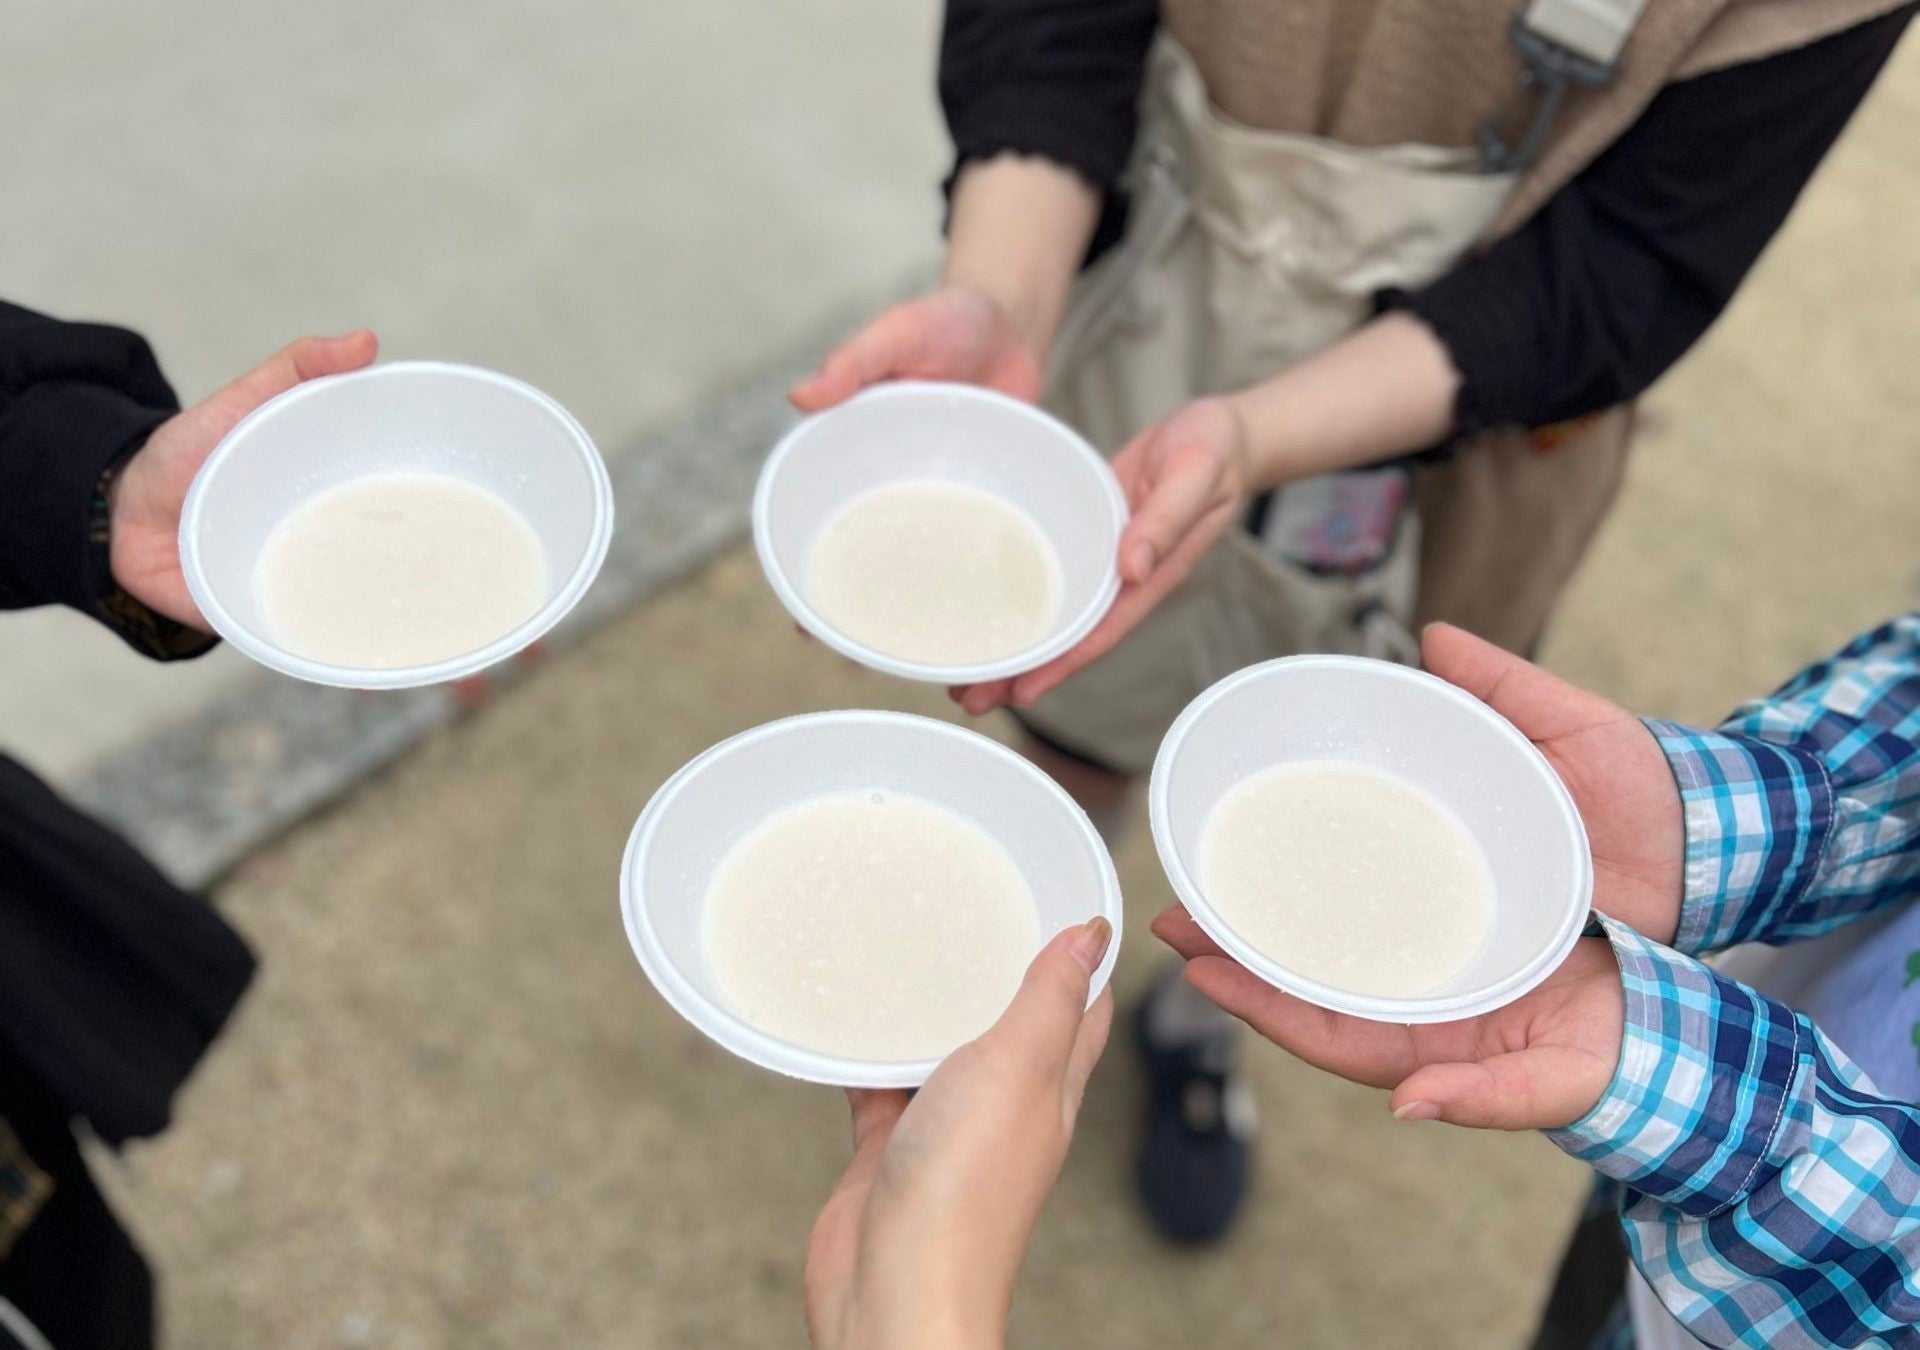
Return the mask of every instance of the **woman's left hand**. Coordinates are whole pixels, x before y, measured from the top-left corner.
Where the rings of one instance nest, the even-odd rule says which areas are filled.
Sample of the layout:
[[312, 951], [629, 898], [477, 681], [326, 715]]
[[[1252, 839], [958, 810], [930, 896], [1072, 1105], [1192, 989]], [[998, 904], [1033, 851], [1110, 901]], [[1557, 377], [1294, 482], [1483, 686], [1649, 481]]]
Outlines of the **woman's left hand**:
[[1321, 1008], [1269, 985], [1225, 954], [1177, 905], [1157, 916], [1151, 930], [1186, 959], [1186, 978], [1199, 992], [1270, 1040], [1309, 1063], [1357, 1083], [1391, 1089], [1390, 1108], [1402, 1119], [1441, 1119], [1453, 1124], [1508, 1130], [1560, 1128], [1577, 1121], [1599, 1102], [1618, 1064], [1624, 1023], [1624, 992], [1618, 963], [1605, 937], [1581, 938], [1561, 965], [1541, 985], [1519, 999], [1485, 1015], [1444, 1023], [1413, 1025], [1371, 1021]]
[[182, 507], [193, 478], [222, 438], [245, 416], [270, 399], [310, 379], [368, 366], [377, 353], [377, 339], [365, 330], [338, 338], [301, 338], [215, 394], [160, 424], [114, 479], [109, 490], [110, 565], [114, 578], [127, 593], [158, 614], [205, 632], [208, 626], [190, 595], [179, 563], [178, 536]]
[[1229, 528], [1245, 504], [1249, 488], [1251, 450], [1244, 419], [1230, 399], [1209, 396], [1189, 404], [1132, 440], [1111, 462], [1133, 515], [1119, 542], [1118, 567], [1122, 585], [1112, 607], [1089, 635], [1065, 654], [1020, 676], [952, 689], [952, 697], [974, 716], [1010, 703], [1025, 707], [1109, 652], [1170, 593]]
[[855, 1155], [812, 1229], [806, 1265], [807, 1320], [813, 1345], [821, 1350], [976, 1350], [1003, 1344], [1008, 1305], [1027, 1242], [1064, 1161], [1087, 1080], [1106, 1042], [1111, 1020], [1111, 993], [1086, 1006], [1090, 981], [1113, 935], [1110, 923], [1099, 918], [1058, 935], [1036, 958], [1011, 1005], [989, 1032], [950, 1055], [918, 1092], [850, 1090]]

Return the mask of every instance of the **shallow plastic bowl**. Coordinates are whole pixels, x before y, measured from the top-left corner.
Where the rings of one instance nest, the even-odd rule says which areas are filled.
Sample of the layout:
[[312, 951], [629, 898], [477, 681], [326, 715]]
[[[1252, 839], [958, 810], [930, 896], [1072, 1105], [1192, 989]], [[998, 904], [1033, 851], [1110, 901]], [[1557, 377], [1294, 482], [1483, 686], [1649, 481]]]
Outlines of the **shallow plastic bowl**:
[[[613, 494], [604, 464], [587, 433], [556, 401], [521, 381], [476, 367], [437, 362], [396, 362], [308, 382], [269, 401], [237, 424], [203, 465], [185, 500], [180, 531], [181, 562], [192, 596], [214, 629], [232, 645], [262, 665], [309, 682], [362, 689], [391, 689], [440, 683], [473, 675], [522, 649], [552, 628], [585, 594], [605, 559], [613, 524]], [[375, 669], [329, 665], [282, 648], [260, 612], [254, 587], [259, 557], [267, 538], [287, 515], [312, 496], [365, 477], [407, 473], [447, 474], [491, 492], [523, 515], [540, 540], [548, 563], [548, 590], [542, 605], [520, 625], [472, 652], [433, 664]]]
[[[777, 444], [761, 472], [753, 507], [754, 538], [761, 566], [781, 602], [802, 627], [835, 650], [864, 665], [907, 679], [943, 684], [963, 684], [1007, 677], [1035, 668], [1070, 649], [1098, 624], [1118, 592], [1117, 549], [1129, 514], [1124, 496], [1106, 461], [1071, 428], [1037, 408], [993, 391], [952, 383], [901, 382], [879, 385], [824, 413], [802, 420]], [[806, 588], [812, 548], [821, 531], [856, 497], [894, 483], [932, 480], [962, 484], [990, 493], [1024, 512], [1050, 542], [1060, 565], [1062, 603], [1050, 632], [1028, 648], [996, 661], [966, 665], [938, 665], [899, 659], [857, 641], [829, 623], [810, 605]]]
[[974, 732], [932, 719], [881, 711], [839, 711], [799, 716], [764, 724], [715, 745], [684, 766], [654, 794], [633, 828], [621, 870], [621, 905], [626, 931], [639, 963], [664, 998], [693, 1025], [740, 1058], [797, 1078], [842, 1086], [911, 1087], [925, 1082], [940, 1060], [874, 1061], [835, 1056], [797, 1046], [756, 1028], [731, 1010], [704, 957], [704, 902], [712, 875], [728, 849], [769, 815], [822, 794], [875, 790], [917, 797], [963, 817], [995, 839], [1019, 867], [1037, 903], [1041, 942], [1098, 914], [1110, 919], [1115, 935], [1093, 979], [1092, 995], [1104, 987], [1118, 955], [1122, 922], [1121, 893], [1109, 854], [1087, 816], [1057, 784], [1016, 753]]
[[[1150, 783], [1150, 818], [1157, 851], [1175, 892], [1196, 922], [1225, 952], [1271, 985], [1323, 1007], [1379, 1021], [1429, 1023], [1481, 1015], [1517, 999], [1543, 981], [1567, 956], [1588, 918], [1593, 874], [1584, 826], [1568, 791], [1544, 757], [1512, 724], [1474, 697], [1434, 676], [1394, 663], [1341, 656], [1300, 656], [1253, 665], [1213, 685], [1185, 709], [1160, 745]], [[1381, 770], [1424, 789], [1452, 812], [1482, 846], [1493, 876], [1495, 910], [1492, 931], [1477, 957], [1448, 984], [1422, 997], [1393, 999], [1352, 993], [1302, 976], [1245, 941], [1212, 907], [1198, 878], [1201, 835], [1215, 804], [1243, 779], [1277, 765], [1310, 760], [1344, 761]]]

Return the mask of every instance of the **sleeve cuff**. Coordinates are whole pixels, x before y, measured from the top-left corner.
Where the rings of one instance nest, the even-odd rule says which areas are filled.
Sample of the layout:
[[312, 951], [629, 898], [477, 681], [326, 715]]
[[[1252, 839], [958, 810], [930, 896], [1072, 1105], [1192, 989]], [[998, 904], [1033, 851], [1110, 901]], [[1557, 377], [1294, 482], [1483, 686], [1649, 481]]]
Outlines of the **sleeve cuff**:
[[172, 415], [172, 410], [150, 407], [104, 385], [77, 381], [44, 383], [33, 388], [9, 410], [0, 462], [0, 501], [8, 502], [8, 527], [0, 544], [0, 570], [6, 574], [6, 591], [30, 604], [63, 604], [103, 623], [143, 654], [160, 659], [190, 658], [212, 648], [216, 640], [159, 616], [124, 592], [111, 576], [104, 490], [112, 472], [142, 445], [155, 427]]
[[1563, 1151], [1634, 1190], [1697, 1217], [1710, 1216], [1740, 1201], [1761, 1173], [1781, 1125], [1803, 1048], [1800, 1021], [1790, 1009], [1610, 919], [1602, 922], [1621, 968], [1625, 1011], [1620, 1057], [1615, 1073], [1599, 1102], [1581, 1120], [1547, 1135]]
[[1118, 241], [1124, 229], [1129, 197], [1122, 183], [1137, 132], [1137, 116], [1131, 105], [1119, 110], [1088, 106], [1068, 93], [1048, 87], [1027, 85], [997, 89], [952, 124], [955, 152], [952, 170], [942, 186], [948, 200], [961, 170], [968, 164], [1006, 154], [1039, 157], [1076, 173], [1101, 195], [1102, 209], [1083, 266], [1091, 263]]
[[1736, 734], [1701, 731], [1675, 723], [1649, 719], [1645, 722], [1668, 760], [1681, 796], [1685, 834], [1684, 895], [1674, 947], [1688, 953], [1708, 952], [1779, 933], [1784, 919], [1803, 901], [1817, 872], [1834, 816], [1833, 789], [1820, 759], [1808, 751]]
[[1454, 409], [1453, 437], [1469, 436], [1499, 425], [1527, 425], [1554, 420], [1540, 401], [1541, 370], [1535, 353], [1537, 333], [1532, 311], [1538, 300], [1484, 255], [1474, 255], [1418, 292], [1391, 288], [1375, 296], [1375, 311], [1402, 310], [1422, 320], [1441, 342], [1460, 378]]

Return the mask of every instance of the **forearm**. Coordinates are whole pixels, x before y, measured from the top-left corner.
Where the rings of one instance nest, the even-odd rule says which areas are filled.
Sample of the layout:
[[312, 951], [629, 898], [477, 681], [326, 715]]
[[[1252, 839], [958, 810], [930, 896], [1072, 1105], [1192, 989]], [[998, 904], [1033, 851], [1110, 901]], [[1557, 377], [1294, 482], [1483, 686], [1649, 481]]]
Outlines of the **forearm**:
[[954, 185], [943, 284], [973, 288], [993, 298], [1015, 322], [1039, 365], [1043, 367], [1065, 309], [1069, 292], [1102, 210], [1100, 193], [1081, 175], [1042, 157], [1006, 155], [964, 165]]
[[903, 1306], [892, 1306], [891, 1299], [863, 1300], [857, 1293], [849, 1311], [844, 1340], [837, 1350], [1005, 1350], [1005, 1309], [983, 1318], [977, 1310], [965, 1309], [924, 1299], [909, 1301]]
[[1329, 348], [1263, 382], [1230, 396], [1247, 432], [1251, 489], [1266, 490], [1316, 474], [1349, 470], [1435, 446], [1447, 438], [1459, 379], [1447, 352], [1424, 322], [1395, 312], [1378, 318]]
[[1909, 1201], [1920, 1187], [1920, 1109], [1884, 1099], [1804, 1016], [1622, 927], [1609, 925], [1625, 988], [1625, 1024], [1618, 1070], [1602, 1099], [1585, 1118], [1549, 1136], [1566, 1151], [1630, 1188], [1625, 1218], [1635, 1259], [1671, 1311], [1697, 1336], [1712, 1345], [1854, 1345], [1896, 1332], [1920, 1318], [1920, 1293], [1910, 1274], [1920, 1256], [1920, 1214]]
[[1860, 637], [1832, 658], [1809, 668], [1775, 694], [1741, 708], [1716, 731], [1699, 731], [1666, 722], [1648, 723], [1674, 771], [1687, 832], [1684, 892], [1675, 947], [1701, 953], [1748, 941], [1781, 943], [1812, 937], [1913, 895], [1920, 882], [1920, 614], [1915, 612]]
[[1670, 85], [1658, 94], [1624, 135], [1517, 229], [1412, 294], [1390, 293], [1391, 302], [1421, 316], [1444, 341], [1463, 377], [1453, 420], [1458, 433], [1505, 425], [1536, 426], [1570, 420], [1630, 400], [1663, 375], [1723, 311], [1879, 72], [1913, 13], [1912, 5], [1800, 48]]
[[946, 0], [937, 85], [957, 164], [952, 180], [947, 282], [976, 288], [1000, 303], [1018, 324], [1038, 364], [1044, 366], [1072, 283], [1106, 211], [1109, 237], [1118, 223], [1119, 182], [1132, 149], [1148, 49], [1159, 18], [1156, 0]]

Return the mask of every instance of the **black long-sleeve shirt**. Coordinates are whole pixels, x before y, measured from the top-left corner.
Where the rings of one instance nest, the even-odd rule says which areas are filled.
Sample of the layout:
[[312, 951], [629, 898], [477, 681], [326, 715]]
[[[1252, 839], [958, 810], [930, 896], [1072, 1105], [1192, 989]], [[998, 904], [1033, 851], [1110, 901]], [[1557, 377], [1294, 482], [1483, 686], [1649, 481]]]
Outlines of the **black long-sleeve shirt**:
[[144, 654], [161, 658], [195, 655], [211, 646], [211, 640], [150, 612], [119, 590], [110, 575], [102, 487], [109, 473], [142, 445], [153, 428], [179, 410], [179, 403], [144, 339], [129, 330], [99, 324], [64, 322], [0, 300], [0, 610], [63, 603], [104, 622]]
[[[0, 755], [0, 1288], [42, 1332], [61, 1345], [150, 1345], [150, 1280], [138, 1254], [100, 1200], [72, 1138], [75, 1117], [110, 1144], [157, 1133], [169, 1119], [174, 1096], [247, 987], [255, 963], [245, 943], [207, 905], [175, 887], [127, 842], [77, 811], [21, 766]], [[147, 655], [194, 655], [211, 641], [152, 613], [117, 588], [110, 574], [103, 493], [106, 476], [179, 406], [145, 341], [122, 328], [61, 322], [0, 301], [0, 609], [62, 602], [105, 622]], [[88, 1280], [65, 1278], [85, 1261]]]
[[[1671, 366], [1718, 316], [1863, 98], [1920, 3], [1794, 50], [1667, 86], [1634, 125], [1518, 230], [1462, 262], [1423, 290], [1383, 294], [1381, 304], [1406, 308], [1425, 321], [1445, 344], [1463, 380], [1455, 411], [1460, 433], [1503, 424], [1542, 425], [1582, 415], [1636, 397]], [[948, 0], [938, 82], [959, 165], [1006, 151], [1040, 155], [1076, 171], [1104, 192], [1107, 202], [1095, 251], [1116, 237], [1123, 203], [1117, 187], [1137, 130], [1137, 102], [1158, 9], [1152, 0]]]

